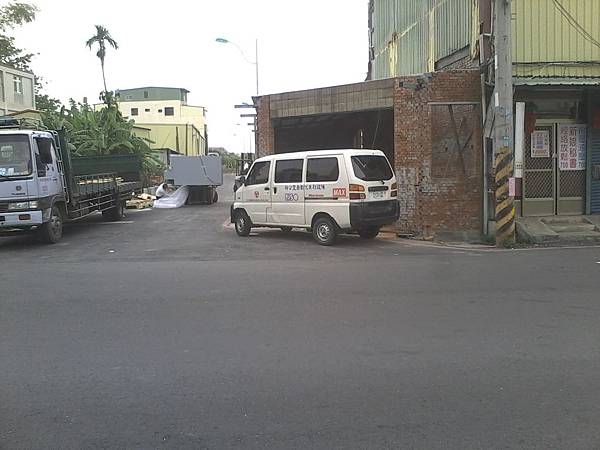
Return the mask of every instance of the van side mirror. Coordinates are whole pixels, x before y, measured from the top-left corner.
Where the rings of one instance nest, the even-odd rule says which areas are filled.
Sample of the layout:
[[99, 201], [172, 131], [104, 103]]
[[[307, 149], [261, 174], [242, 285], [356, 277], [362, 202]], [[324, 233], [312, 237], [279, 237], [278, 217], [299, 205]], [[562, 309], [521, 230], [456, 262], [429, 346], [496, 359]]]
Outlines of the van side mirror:
[[246, 179], [245, 175], [241, 175], [239, 178], [240, 185], [244, 185], [246, 181]]

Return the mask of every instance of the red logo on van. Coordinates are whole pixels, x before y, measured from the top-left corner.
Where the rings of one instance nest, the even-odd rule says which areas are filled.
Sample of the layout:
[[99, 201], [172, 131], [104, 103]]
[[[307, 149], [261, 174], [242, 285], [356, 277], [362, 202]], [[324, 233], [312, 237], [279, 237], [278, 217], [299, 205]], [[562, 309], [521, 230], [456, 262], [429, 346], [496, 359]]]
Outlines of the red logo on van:
[[333, 188], [333, 196], [336, 197], [346, 197], [346, 188]]

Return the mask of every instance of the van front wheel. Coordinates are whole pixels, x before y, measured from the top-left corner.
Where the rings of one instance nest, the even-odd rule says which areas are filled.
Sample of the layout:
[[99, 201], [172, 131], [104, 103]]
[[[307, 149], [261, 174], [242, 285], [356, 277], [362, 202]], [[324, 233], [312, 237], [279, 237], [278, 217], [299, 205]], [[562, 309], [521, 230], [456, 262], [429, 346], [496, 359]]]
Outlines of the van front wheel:
[[372, 239], [376, 237], [379, 234], [380, 228], [376, 226], [372, 227], [369, 227], [364, 229], [358, 230], [358, 233], [362, 239]]
[[334, 244], [337, 234], [335, 225], [331, 219], [327, 217], [319, 217], [315, 222], [312, 228], [313, 236], [317, 243], [321, 245], [329, 246]]
[[251, 231], [252, 226], [251, 221], [245, 211], [237, 211], [235, 217], [235, 227], [236, 233], [240, 236], [245, 237], [249, 235]]

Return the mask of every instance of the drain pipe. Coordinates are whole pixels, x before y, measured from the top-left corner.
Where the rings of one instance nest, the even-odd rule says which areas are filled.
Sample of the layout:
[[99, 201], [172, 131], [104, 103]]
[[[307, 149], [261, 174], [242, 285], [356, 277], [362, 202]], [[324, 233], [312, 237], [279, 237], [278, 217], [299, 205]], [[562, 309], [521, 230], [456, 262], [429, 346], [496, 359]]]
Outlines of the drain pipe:
[[483, 214], [482, 218], [483, 222], [483, 233], [485, 237], [489, 236], [489, 229], [488, 225], [489, 221], [488, 212], [488, 188], [488, 171], [489, 171], [487, 159], [487, 149], [485, 132], [485, 128], [487, 112], [485, 82], [485, 74], [481, 74], [481, 96], [482, 118], [482, 146], [483, 162], [482, 166], [483, 184], [482, 188], [483, 192]]
[[486, 70], [480, 70], [481, 98], [482, 122], [482, 166], [483, 184], [482, 188], [483, 192], [482, 206], [483, 210], [482, 218], [483, 222], [483, 233], [487, 238], [489, 235], [489, 220], [488, 211], [489, 207], [488, 182], [488, 173], [489, 169], [488, 165], [487, 154], [486, 135], [485, 133], [487, 117], [486, 86], [486, 81], [487, 63], [485, 55], [485, 49], [484, 34], [482, 33], [479, 37], [479, 51], [480, 67], [486, 67]]

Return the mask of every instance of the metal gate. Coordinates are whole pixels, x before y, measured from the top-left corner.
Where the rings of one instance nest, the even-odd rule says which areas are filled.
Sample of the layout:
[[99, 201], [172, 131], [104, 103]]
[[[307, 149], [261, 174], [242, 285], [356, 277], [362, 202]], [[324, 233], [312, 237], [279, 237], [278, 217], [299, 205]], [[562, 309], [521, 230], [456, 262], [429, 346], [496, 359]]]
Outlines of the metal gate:
[[[523, 216], [570, 215], [579, 215], [584, 213], [586, 177], [585, 166], [580, 164], [585, 160], [585, 140], [585, 126], [568, 123], [554, 123], [536, 126], [534, 133], [526, 136], [525, 141], [524, 176], [523, 181], [523, 205], [522, 210]], [[579, 153], [569, 160], [573, 150], [579, 148]], [[532, 140], [537, 141], [537, 145], [532, 146]]]

